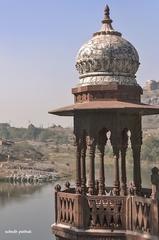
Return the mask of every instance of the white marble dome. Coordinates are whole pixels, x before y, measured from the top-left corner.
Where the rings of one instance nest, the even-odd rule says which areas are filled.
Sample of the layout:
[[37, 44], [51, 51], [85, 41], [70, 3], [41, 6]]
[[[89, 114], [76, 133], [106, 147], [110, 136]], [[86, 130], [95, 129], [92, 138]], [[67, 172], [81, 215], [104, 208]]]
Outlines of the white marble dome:
[[139, 66], [139, 57], [137, 52], [133, 45], [122, 37], [120, 33], [114, 30], [111, 24], [112, 22], [109, 16], [109, 8], [110, 7], [106, 6], [105, 13], [105, 17], [102, 22], [103, 24], [101, 30], [93, 35], [92, 39], [82, 46], [77, 54], [76, 67], [80, 75], [80, 84], [83, 85], [106, 84], [109, 82], [117, 82], [123, 85], [135, 85], [137, 84], [135, 76]]

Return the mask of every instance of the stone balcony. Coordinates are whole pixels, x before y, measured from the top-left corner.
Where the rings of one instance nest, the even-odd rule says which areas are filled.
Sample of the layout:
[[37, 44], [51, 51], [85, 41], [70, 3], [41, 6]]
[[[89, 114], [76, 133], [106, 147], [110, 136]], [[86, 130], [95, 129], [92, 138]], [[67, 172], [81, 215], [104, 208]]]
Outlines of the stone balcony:
[[132, 192], [126, 196], [117, 196], [113, 195], [113, 191], [111, 188], [107, 188], [106, 195], [99, 195], [77, 194], [74, 188], [70, 188], [68, 184], [66, 189], [62, 191], [59, 185], [56, 187], [55, 198], [55, 207], [56, 211], [55, 222], [52, 226], [53, 233], [59, 237], [56, 239], [78, 239], [82, 240], [97, 239], [103, 240], [126, 239], [159, 239], [159, 200], [151, 198], [151, 189], [142, 189], [141, 197]]

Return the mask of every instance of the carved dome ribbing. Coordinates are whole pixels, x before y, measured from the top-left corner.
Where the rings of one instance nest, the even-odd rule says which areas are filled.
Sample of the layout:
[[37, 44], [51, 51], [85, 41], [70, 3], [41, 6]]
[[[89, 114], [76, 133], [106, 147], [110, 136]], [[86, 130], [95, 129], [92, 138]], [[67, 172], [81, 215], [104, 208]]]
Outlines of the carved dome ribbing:
[[110, 7], [106, 6], [105, 13], [105, 17], [102, 23], [103, 23], [101, 31], [98, 32], [93, 35], [92, 39], [82, 46], [79, 51], [77, 56], [76, 67], [79, 72], [80, 76], [80, 83], [83, 85], [101, 84], [105, 84], [109, 82], [118, 82], [119, 84], [130, 85], [137, 85], [135, 75], [138, 69], [139, 65], [139, 57], [137, 52], [133, 45], [122, 37], [121, 34], [113, 29], [111, 23], [112, 21], [109, 16], [109, 8]]

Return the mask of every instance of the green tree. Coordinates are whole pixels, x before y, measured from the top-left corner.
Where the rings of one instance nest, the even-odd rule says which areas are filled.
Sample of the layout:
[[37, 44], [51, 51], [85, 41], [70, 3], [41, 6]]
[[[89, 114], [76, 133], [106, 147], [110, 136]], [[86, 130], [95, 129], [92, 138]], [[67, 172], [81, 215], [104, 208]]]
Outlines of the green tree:
[[159, 156], [159, 138], [156, 138], [155, 136], [151, 136], [146, 139], [145, 140], [142, 147], [142, 152], [141, 156], [142, 160], [153, 161], [154, 161], [154, 162], [158, 160]]

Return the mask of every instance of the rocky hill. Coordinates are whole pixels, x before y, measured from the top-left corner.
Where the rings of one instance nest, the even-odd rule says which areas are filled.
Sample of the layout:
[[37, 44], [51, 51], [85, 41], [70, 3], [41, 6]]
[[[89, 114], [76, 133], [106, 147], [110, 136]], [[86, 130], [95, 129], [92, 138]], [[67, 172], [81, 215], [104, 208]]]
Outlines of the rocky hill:
[[64, 128], [60, 126], [53, 125], [52, 127], [46, 128], [38, 128], [31, 124], [26, 128], [18, 128], [10, 126], [10, 124], [6, 123], [0, 123], [0, 179], [6, 179], [6, 176], [11, 176], [13, 175], [19, 178], [19, 176], [39, 176], [44, 175], [44, 176], [52, 174], [52, 175], [57, 174], [61, 177], [67, 176], [71, 173], [68, 169], [74, 153], [72, 145], [73, 141], [73, 136], [71, 128]]

